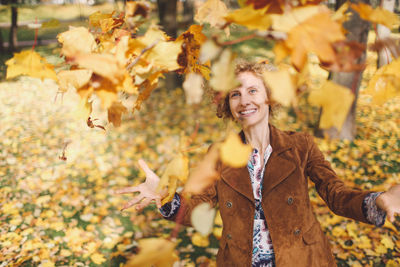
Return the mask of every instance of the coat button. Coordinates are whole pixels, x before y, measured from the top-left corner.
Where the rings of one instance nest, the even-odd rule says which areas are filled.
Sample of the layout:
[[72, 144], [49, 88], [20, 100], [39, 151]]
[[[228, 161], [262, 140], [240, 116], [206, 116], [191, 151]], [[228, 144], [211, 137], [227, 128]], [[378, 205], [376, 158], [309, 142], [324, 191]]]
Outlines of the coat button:
[[227, 234], [227, 239], [231, 240], [232, 238], [231, 234]]
[[226, 205], [227, 208], [231, 208], [232, 206], [232, 202], [228, 201], [227, 200]]
[[296, 229], [294, 232], [294, 235], [297, 236], [301, 233], [301, 230], [300, 229]]
[[287, 201], [288, 205], [292, 205], [294, 200], [293, 199], [292, 197], [288, 197]]

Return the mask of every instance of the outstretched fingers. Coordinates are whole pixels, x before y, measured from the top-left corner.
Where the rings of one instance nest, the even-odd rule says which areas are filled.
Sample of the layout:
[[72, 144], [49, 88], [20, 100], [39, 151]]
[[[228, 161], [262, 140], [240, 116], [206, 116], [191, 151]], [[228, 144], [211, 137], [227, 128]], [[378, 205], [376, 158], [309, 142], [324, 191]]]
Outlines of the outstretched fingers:
[[141, 195], [139, 195], [135, 197], [124, 205], [121, 210], [121, 211], [126, 209], [134, 205], [139, 202], [143, 199], [143, 196]]
[[115, 193], [118, 194], [123, 194], [130, 193], [139, 192], [141, 189], [140, 190], [139, 186], [134, 186], [132, 187], [128, 187], [116, 190]]
[[151, 174], [153, 175], [154, 174], [155, 176], [155, 173], [149, 168], [147, 164], [143, 159], [139, 159], [138, 162], [141, 169], [145, 172], [146, 176], [147, 176]]

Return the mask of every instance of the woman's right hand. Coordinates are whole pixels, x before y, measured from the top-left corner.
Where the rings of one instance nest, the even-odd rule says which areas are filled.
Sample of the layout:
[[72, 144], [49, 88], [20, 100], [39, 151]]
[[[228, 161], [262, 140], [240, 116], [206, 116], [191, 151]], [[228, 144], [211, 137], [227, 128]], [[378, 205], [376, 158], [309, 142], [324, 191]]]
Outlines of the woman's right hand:
[[160, 179], [147, 165], [144, 160], [140, 159], [138, 162], [141, 169], [145, 172], [146, 176], [145, 182], [136, 186], [123, 188], [116, 191], [117, 194], [122, 194], [138, 192], [140, 193], [131, 200], [124, 205], [121, 211], [130, 207], [136, 204], [136, 210], [140, 211], [141, 210], [150, 204], [154, 201], [159, 209], [161, 206], [161, 199], [166, 196], [168, 190], [162, 190], [161, 192], [157, 192], [157, 187], [159, 183]]

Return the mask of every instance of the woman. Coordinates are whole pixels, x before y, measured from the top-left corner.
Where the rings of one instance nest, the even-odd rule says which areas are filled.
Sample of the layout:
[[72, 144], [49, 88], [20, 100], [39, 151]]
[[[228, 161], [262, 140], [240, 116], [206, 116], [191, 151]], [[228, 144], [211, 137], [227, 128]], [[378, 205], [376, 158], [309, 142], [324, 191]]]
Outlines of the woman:
[[[336, 266], [329, 243], [312, 211], [308, 193], [307, 176], [313, 181], [320, 196], [336, 214], [379, 226], [383, 225], [387, 214], [389, 220], [394, 221], [394, 214], [400, 212], [400, 184], [383, 193], [369, 192], [347, 188], [337, 176], [316, 145], [309, 134], [281, 131], [268, 123], [271, 110], [271, 92], [263, 81], [261, 75], [266, 65], [246, 63], [239, 63], [236, 70], [237, 77], [241, 85], [230, 92], [219, 107], [219, 116], [231, 118], [240, 124], [243, 130], [240, 134], [243, 142], [251, 145], [253, 150], [247, 166], [242, 168], [233, 168], [219, 163], [217, 170], [221, 178], [217, 181], [202, 194], [185, 201], [177, 193], [172, 202], [166, 204], [159, 209], [166, 219], [175, 219], [179, 209], [183, 209], [184, 215], [183, 224], [190, 224], [190, 212], [200, 202], [208, 202], [214, 206], [218, 203], [223, 223], [223, 231], [217, 258], [217, 266]], [[162, 196], [154, 191], [160, 179], [141, 159], [139, 164], [146, 174], [146, 182], [138, 186], [122, 189], [119, 193], [140, 192], [140, 195], [128, 202], [124, 209], [136, 204], [136, 209], [140, 210], [155, 200], [159, 208]]]

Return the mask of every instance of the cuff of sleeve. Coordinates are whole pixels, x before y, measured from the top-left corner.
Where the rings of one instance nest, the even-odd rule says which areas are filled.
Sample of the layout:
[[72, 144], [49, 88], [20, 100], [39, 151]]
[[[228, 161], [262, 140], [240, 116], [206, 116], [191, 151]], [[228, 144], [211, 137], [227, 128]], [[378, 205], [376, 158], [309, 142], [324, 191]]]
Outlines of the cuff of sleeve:
[[364, 198], [362, 206], [362, 210], [364, 215], [369, 223], [373, 224], [379, 227], [384, 225], [386, 218], [386, 212], [382, 210], [377, 207], [376, 202], [377, 197], [381, 195], [384, 192], [374, 192], [369, 194]]
[[162, 206], [159, 210], [162, 216], [167, 219], [174, 217], [177, 213], [181, 204], [180, 198], [178, 194], [176, 192], [172, 201], [167, 203]]

